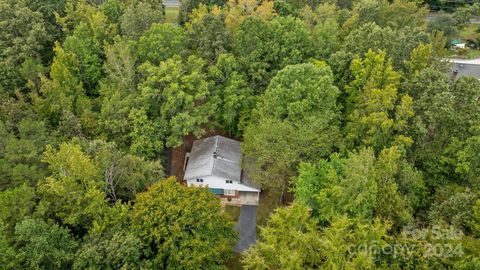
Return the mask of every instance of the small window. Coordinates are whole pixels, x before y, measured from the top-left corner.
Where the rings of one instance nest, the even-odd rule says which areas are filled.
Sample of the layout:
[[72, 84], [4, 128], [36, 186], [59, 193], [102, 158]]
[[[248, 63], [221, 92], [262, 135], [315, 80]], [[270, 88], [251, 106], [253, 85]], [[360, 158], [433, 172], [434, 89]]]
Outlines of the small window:
[[196, 182], [203, 183], [203, 179], [196, 179]]
[[230, 196], [234, 196], [236, 192], [234, 191], [236, 190], [229, 190], [225, 189], [224, 191], [224, 195]]
[[228, 184], [232, 184], [234, 182], [231, 180], [226, 180], [227, 185]]

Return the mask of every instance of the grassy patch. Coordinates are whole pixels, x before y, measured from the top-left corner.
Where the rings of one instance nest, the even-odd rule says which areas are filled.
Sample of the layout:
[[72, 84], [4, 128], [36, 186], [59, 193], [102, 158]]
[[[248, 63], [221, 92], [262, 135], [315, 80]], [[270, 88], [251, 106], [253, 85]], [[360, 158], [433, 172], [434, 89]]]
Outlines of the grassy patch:
[[269, 215], [273, 212], [273, 210], [281, 206], [279, 203], [279, 199], [281, 194], [281, 191], [273, 190], [263, 190], [260, 195], [260, 201], [257, 210], [257, 226], [261, 226], [265, 224], [268, 219]]
[[471, 24], [469, 25], [460, 31], [459, 36], [462, 41], [469, 40], [475, 40], [480, 34], [476, 31], [478, 31], [478, 25]]
[[177, 18], [178, 18], [179, 11], [179, 7], [166, 7], [165, 10], [165, 19], [167, 23], [172, 23], [176, 24], [178, 22]]
[[449, 57], [454, 58], [467, 59], [471, 59], [480, 58], [480, 50], [476, 49], [458, 49], [460, 50], [451, 51], [449, 55]]
[[239, 253], [234, 253], [234, 254], [226, 264], [227, 268], [231, 270], [240, 270], [242, 269], [241, 260], [241, 254]]
[[237, 221], [240, 214], [240, 207], [230, 205], [226, 205], [225, 208], [225, 214], [227, 217], [229, 219], [235, 222]]
[[474, 49], [469, 49], [465, 55], [466, 60], [467, 59], [471, 59], [478, 58], [480, 57], [480, 50]]

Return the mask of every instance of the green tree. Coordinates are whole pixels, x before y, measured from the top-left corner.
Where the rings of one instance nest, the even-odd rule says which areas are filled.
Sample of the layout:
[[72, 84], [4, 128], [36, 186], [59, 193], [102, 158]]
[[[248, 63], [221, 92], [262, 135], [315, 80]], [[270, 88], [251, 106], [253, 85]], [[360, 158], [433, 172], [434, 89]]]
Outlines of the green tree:
[[395, 0], [389, 4], [384, 16], [385, 16], [387, 25], [394, 29], [411, 28], [426, 28], [426, 20], [422, 19], [427, 16], [429, 11], [426, 6], [420, 5], [417, 1], [403, 0]]
[[21, 76], [19, 72], [12, 63], [5, 60], [0, 60], [0, 76], [3, 80], [0, 80], [0, 99], [6, 99], [10, 97], [14, 96], [14, 94], [18, 92], [19, 88], [25, 84], [25, 82]]
[[105, 49], [106, 59], [104, 65], [106, 76], [100, 82], [100, 87], [99, 87], [101, 107], [99, 114], [99, 129], [98, 133], [108, 140], [116, 142], [120, 148], [125, 149], [129, 147], [130, 143], [130, 135], [132, 123], [129, 118], [130, 111], [139, 103], [135, 100], [138, 94], [137, 87], [136, 58], [131, 45], [125, 39], [116, 38], [112, 45], [107, 45]]
[[[15, 225], [19, 222], [26, 218], [31, 216], [34, 210], [35, 204], [35, 192], [33, 188], [28, 186], [26, 184], [10, 189], [0, 192], [0, 215], [1, 233], [12, 238], [13, 234]], [[7, 238], [8, 242], [13, 240], [11, 238]]]
[[16, 254], [14, 248], [12, 247], [7, 239], [6, 233], [0, 221], [0, 266], [5, 269], [14, 269], [15, 267], [16, 262], [15, 257]]
[[28, 269], [63, 269], [67, 268], [71, 265], [77, 244], [73, 237], [69, 234], [69, 230], [61, 227], [56, 224], [51, 225], [39, 219], [26, 219], [16, 225], [15, 230], [16, 239], [18, 243], [16, 259], [18, 260], [18, 267], [24, 267]]
[[15, 123], [16, 127], [9, 130], [0, 119], [0, 180], [1, 186], [0, 190], [20, 185], [24, 183], [34, 186], [38, 180], [43, 178], [46, 174], [45, 166], [41, 165], [41, 156], [48, 142], [52, 143], [54, 140], [47, 131], [45, 125], [42, 121], [38, 121], [27, 118], [23, 118], [19, 123]]
[[136, 155], [144, 157], [151, 159], [158, 159], [161, 153], [164, 149], [164, 141], [165, 127], [164, 127], [154, 119], [154, 120], [149, 119], [145, 109], [134, 109], [130, 112], [129, 117], [132, 124], [132, 130], [130, 134], [131, 139], [130, 152]]
[[480, 235], [480, 200], [477, 200], [474, 205], [472, 209], [473, 223], [471, 226], [474, 230], [475, 235]]
[[24, 88], [26, 83], [21, 76], [18, 67], [28, 60], [32, 60], [38, 63], [43, 63], [44, 58], [45, 51], [51, 44], [53, 37], [47, 28], [44, 16], [42, 13], [36, 10], [25, 0], [18, 1], [12, 0], [2, 0], [0, 3], [0, 90], [0, 96], [5, 95], [13, 96], [14, 90]]
[[327, 60], [335, 51], [337, 51], [341, 43], [341, 29], [339, 25], [339, 21], [340, 13], [337, 7], [333, 4], [325, 3], [317, 6], [314, 10], [310, 7], [305, 7], [300, 14], [310, 32], [312, 43], [316, 57], [323, 60]]
[[451, 163], [454, 167], [455, 174], [456, 178], [461, 179], [469, 186], [476, 189], [480, 187], [478, 180], [479, 180], [479, 170], [480, 160], [477, 154], [480, 148], [480, 126], [474, 126], [469, 130], [470, 136], [464, 140], [456, 139], [453, 140], [451, 145], [446, 149], [448, 154], [447, 155], [451, 158], [444, 159], [445, 163]]
[[[403, 37], [415, 35], [415, 31], [409, 31], [401, 29], [397, 32], [388, 27], [383, 28], [372, 22], [359, 25], [360, 26], [356, 27], [345, 36], [342, 43], [341, 50], [334, 52], [330, 57], [328, 61], [334, 71], [336, 78], [341, 88], [345, 87], [349, 83], [353, 76], [351, 69], [351, 62], [355, 59], [356, 55], [362, 57], [370, 50], [384, 50], [393, 61], [394, 66], [398, 66], [404, 63], [405, 58], [396, 55], [402, 55], [405, 50], [408, 54], [404, 57], [409, 57], [411, 44], [413, 44], [412, 49], [418, 46], [416, 37], [410, 37], [406, 40], [398, 40]], [[407, 34], [401, 31], [409, 32]]]
[[456, 22], [454, 18], [451, 14], [445, 13], [441, 13], [430, 21], [428, 24], [428, 28], [430, 32], [437, 31], [442, 32], [449, 41], [455, 37], [458, 31], [456, 27]]
[[42, 78], [42, 84], [39, 95], [34, 95], [33, 100], [36, 111], [42, 116], [55, 126], [68, 119], [71, 115], [75, 120], [80, 122], [80, 128], [72, 129], [66, 135], [72, 135], [81, 136], [83, 132], [83, 126], [88, 126], [92, 124], [91, 115], [91, 102], [86, 93], [79, 75], [80, 67], [78, 60], [74, 54], [66, 51], [58, 44], [55, 47], [56, 55], [52, 64], [50, 72], [50, 79]]
[[209, 94], [209, 89], [211, 82], [207, 80], [205, 69], [205, 61], [200, 58], [191, 55], [187, 60], [183, 60], [179, 57], [175, 57], [162, 62], [158, 65], [153, 65], [147, 62], [140, 67], [145, 79], [140, 85], [141, 97], [147, 109], [149, 119], [155, 126], [160, 125], [164, 130], [153, 129], [152, 132], [164, 134], [167, 147], [176, 147], [182, 144], [182, 137], [191, 134], [198, 136], [203, 133], [203, 125], [207, 123], [214, 109], [208, 101]]
[[304, 7], [308, 7], [313, 6], [314, 8], [319, 1], [313, 0], [314, 1], [306, 0], [275, 0], [274, 3], [274, 8], [277, 13], [281, 16], [286, 16], [290, 15], [294, 16], [298, 16], [301, 12]]
[[106, 0], [101, 6], [102, 11], [108, 19], [110, 23], [120, 25], [121, 20], [122, 16], [125, 12], [126, 8], [125, 2], [122, 0]]
[[274, 9], [274, 4], [272, 0], [265, 1], [247, 0], [243, 1], [229, 0], [227, 1], [226, 14], [225, 20], [227, 27], [231, 33], [235, 33], [239, 30], [240, 26], [247, 18], [252, 17], [265, 21], [269, 21], [277, 15]]
[[97, 89], [98, 81], [103, 77], [102, 60], [102, 55], [101, 44], [94, 38], [93, 34], [87, 25], [82, 22], [73, 30], [72, 35], [67, 36], [62, 46], [66, 53], [71, 53], [77, 60], [79, 69], [77, 75], [82, 84], [85, 87], [87, 96], [98, 96]]
[[359, 151], [359, 153], [351, 153], [347, 158], [342, 158], [337, 154], [332, 155], [329, 161], [322, 160], [316, 165], [306, 163], [300, 164], [299, 175], [294, 181], [293, 186], [297, 202], [304, 203], [311, 207], [314, 215], [321, 223], [330, 222], [338, 215], [343, 215], [355, 218], [359, 218], [367, 220], [373, 217], [375, 205], [377, 199], [378, 187], [375, 177], [375, 155], [371, 149]]
[[42, 13], [31, 9], [27, 1], [2, 0], [0, 3], [0, 18], [2, 18], [0, 22], [0, 37], [0, 59], [6, 60], [13, 65], [19, 65], [29, 58], [36, 59], [41, 59], [41, 53], [51, 37], [46, 28], [44, 18]]
[[395, 145], [407, 147], [413, 143], [412, 139], [404, 134], [408, 121], [413, 115], [413, 101], [411, 97], [407, 95], [399, 95], [397, 88], [399, 84], [400, 74], [394, 70], [390, 61], [386, 57], [386, 52], [381, 52], [377, 53], [370, 51], [366, 54], [364, 60], [358, 57], [352, 61], [351, 70], [355, 79], [345, 88], [348, 95], [346, 111], [347, 118], [346, 133], [346, 140], [353, 146], [371, 146], [378, 152], [384, 147]]
[[130, 2], [132, 3], [126, 8], [125, 12], [121, 18], [121, 27], [123, 34], [131, 38], [135, 39], [142, 35], [145, 31], [149, 29], [152, 24], [156, 23], [160, 23], [164, 22], [165, 18], [165, 13], [164, 6], [161, 0], [135, 0]]
[[426, 25], [424, 18], [428, 13], [428, 9], [413, 1], [405, 0], [386, 1], [382, 0], [378, 1], [362, 0], [360, 1], [356, 1], [352, 10], [352, 14], [346, 22], [346, 26], [351, 29], [353, 29], [364, 24], [373, 23], [381, 27], [389, 27], [395, 30], [398, 29], [420, 28], [425, 29]]
[[338, 108], [336, 101], [340, 91], [333, 85], [332, 74], [329, 66], [322, 62], [315, 62], [288, 66], [278, 73], [270, 83], [261, 100], [257, 109], [257, 114], [261, 117], [272, 117], [278, 119], [285, 119], [297, 121], [310, 114], [326, 114], [326, 118], [336, 120], [337, 116]]
[[465, 233], [470, 233], [474, 228], [469, 227], [474, 223], [473, 209], [477, 200], [480, 198], [478, 193], [464, 187], [453, 185], [449, 185], [442, 188], [437, 189], [434, 198], [434, 200], [428, 213], [428, 217], [431, 224], [440, 225], [445, 224], [452, 225], [456, 228], [462, 229]]
[[234, 135], [240, 136], [245, 124], [248, 120], [250, 113], [256, 102], [256, 97], [252, 89], [248, 86], [244, 75], [240, 72], [240, 68], [233, 55], [227, 54], [220, 54], [215, 64], [209, 67], [208, 74], [214, 85], [212, 88], [212, 98], [217, 105], [218, 111], [215, 115], [217, 121], [223, 129]]
[[245, 131], [244, 140], [245, 167], [254, 181], [263, 186], [284, 190], [288, 185], [289, 178], [294, 175], [298, 164], [302, 161], [315, 160], [329, 155], [341, 141], [341, 136], [339, 130], [339, 110], [336, 103], [339, 91], [333, 84], [333, 77], [329, 67], [323, 63], [313, 64], [310, 63], [288, 66], [282, 70], [273, 78], [264, 94], [259, 100], [251, 122]]
[[89, 157], [84, 153], [79, 145], [71, 143], [62, 143], [58, 150], [49, 146], [45, 152], [43, 161], [48, 164], [50, 170], [52, 175], [39, 182], [37, 189], [40, 199], [37, 209], [38, 214], [47, 218], [52, 218], [58, 220], [63, 224], [71, 226], [77, 232], [81, 235], [92, 226], [92, 221], [102, 215], [108, 205], [106, 199], [106, 195], [103, 191], [104, 185], [99, 174], [99, 169]]
[[429, 35], [421, 28], [416, 28], [408, 27], [397, 29], [393, 29], [389, 27], [381, 27], [371, 21], [370, 23], [362, 24], [354, 27], [343, 40], [342, 49], [333, 54], [329, 62], [338, 74], [337, 76], [345, 80], [349, 80], [352, 75], [349, 72], [350, 63], [354, 59], [356, 54], [362, 57], [370, 50], [374, 51], [379, 50], [383, 50], [392, 61], [393, 66], [397, 69], [404, 68], [404, 61], [410, 57], [413, 50], [423, 43], [428, 43], [430, 40]]
[[380, 249], [388, 245], [389, 237], [387, 233], [390, 227], [389, 223], [376, 219], [372, 221], [362, 221], [341, 216], [334, 219], [329, 227], [319, 229], [315, 219], [310, 216], [308, 208], [301, 204], [295, 203], [287, 208], [280, 208], [271, 216], [266, 226], [260, 229], [260, 240], [246, 252], [243, 261], [245, 269], [377, 269], [377, 263], [373, 248]]
[[121, 269], [136, 269], [140, 267], [142, 246], [141, 240], [129, 233], [121, 232], [117, 232], [110, 238], [105, 239], [101, 238], [100, 239], [96, 238], [83, 245], [75, 255], [73, 269], [104, 269], [108, 270]]
[[259, 241], [244, 253], [244, 257], [242, 261], [244, 269], [314, 269], [318, 268], [322, 260], [321, 255], [321, 248], [320, 233], [317, 229], [317, 222], [311, 218], [309, 209], [304, 205], [296, 203], [288, 207], [279, 208], [270, 216], [268, 222], [265, 226], [260, 228]]
[[138, 192], [144, 191], [146, 187], [159, 179], [163, 179], [164, 175], [162, 165], [157, 161], [146, 161], [145, 159], [129, 154], [123, 154], [114, 143], [109, 143], [99, 140], [96, 140], [85, 143], [84, 147], [87, 153], [98, 168], [103, 179], [106, 193], [112, 202], [116, 202], [117, 200], [128, 201], [132, 200]]
[[430, 68], [423, 71], [413, 80], [412, 89], [418, 97], [415, 104], [416, 118], [416, 142], [413, 149], [413, 156], [416, 163], [426, 174], [431, 179], [429, 183], [430, 187], [437, 187], [452, 182], [470, 186], [477, 186], [477, 178], [474, 167], [478, 160], [473, 154], [478, 146], [478, 123], [480, 115], [477, 100], [480, 95], [480, 83], [473, 78], [461, 78], [452, 85], [448, 77], [440, 71]]
[[206, 189], [186, 187], [180, 184], [173, 177], [151, 186], [146, 192], [137, 195], [131, 214], [132, 223], [131, 231], [141, 239], [145, 247], [143, 255], [146, 259], [145, 267], [159, 269], [224, 269], [223, 263], [230, 257], [236, 236], [233, 230], [233, 225], [220, 212], [220, 203], [213, 193]]
[[[0, 129], [2, 133], [3, 138], [7, 139], [10, 136], [7, 134], [17, 134], [18, 128], [17, 128], [24, 119], [29, 121], [38, 119], [38, 116], [35, 112], [30, 100], [25, 95], [20, 92], [16, 92], [15, 98], [11, 97], [8, 97], [4, 99], [0, 99], [0, 119], [3, 123], [0, 126], [2, 126]], [[39, 134], [31, 137], [37, 137], [44, 138], [44, 135]], [[36, 126], [38, 124], [31, 124], [32, 126]]]
[[391, 222], [394, 228], [399, 228], [413, 221], [413, 211], [422, 207], [426, 196], [426, 191], [422, 177], [402, 156], [400, 151], [396, 147], [383, 150], [376, 159], [371, 149], [363, 150], [357, 153], [351, 153], [348, 157], [342, 158], [337, 154], [332, 155], [328, 160], [320, 160], [317, 164], [301, 163], [299, 170], [299, 176], [293, 179], [293, 190], [295, 194], [296, 202], [304, 203], [313, 209], [313, 216], [318, 216], [319, 221], [323, 223], [333, 220], [336, 214], [346, 215], [355, 218], [361, 218], [367, 220], [374, 216]]
[[232, 39], [231, 34], [228, 30], [225, 21], [225, 12], [207, 12], [206, 6], [202, 6], [192, 14], [192, 20], [186, 25], [187, 31], [188, 43], [189, 45], [197, 55], [210, 62], [215, 61], [220, 54], [223, 54], [231, 51], [231, 45]]
[[139, 238], [135, 236], [133, 232], [129, 227], [130, 223], [129, 212], [131, 208], [131, 204], [126, 204], [121, 202], [117, 202], [104, 213], [93, 221], [93, 225], [83, 240], [82, 244], [76, 252], [73, 269], [120, 269], [122, 268], [135, 269], [140, 268], [143, 245]]
[[264, 21], [260, 18], [251, 16], [246, 18], [240, 26], [239, 30], [235, 33], [233, 41], [233, 51], [239, 62], [243, 71], [247, 74], [247, 78], [253, 89], [259, 92], [263, 92], [263, 89], [279, 70], [288, 65], [302, 63], [312, 55], [313, 49], [307, 28], [301, 20], [291, 17], [279, 17], [268, 22]]
[[338, 35], [339, 29], [338, 23], [332, 19], [328, 19], [323, 22], [316, 25], [312, 31], [312, 40], [315, 47], [315, 51], [316, 51], [319, 58], [322, 59], [327, 60], [331, 54], [335, 52], [339, 46]]
[[455, 20], [458, 27], [460, 29], [470, 24], [472, 18], [477, 15], [480, 14], [480, 4], [476, 3], [471, 4], [473, 5], [469, 5], [459, 6], [459, 7], [455, 9], [455, 11], [452, 15]]
[[189, 21], [191, 14], [192, 13], [198, 8], [203, 6], [211, 8], [212, 7], [217, 6], [222, 6], [228, 1], [226, 0], [181, 0], [180, 3], [180, 8], [178, 18], [178, 22], [180, 25], [184, 25]]
[[178, 54], [181, 55], [186, 46], [186, 36], [184, 28], [167, 23], [159, 24], [155, 23], [141, 36], [136, 46], [136, 51], [138, 59], [141, 63], [148, 61], [156, 66], [162, 61], [164, 61]]
[[109, 22], [109, 18], [95, 5], [88, 3], [88, 1], [68, 1], [65, 9], [64, 16], [56, 15], [57, 24], [61, 26], [63, 31], [66, 36], [71, 36], [76, 29], [81, 24], [85, 25], [90, 33], [90, 37], [102, 45], [105, 42], [110, 42], [118, 33], [118, 26]]
[[29, 7], [32, 10], [42, 13], [44, 22], [44, 27], [50, 38], [49, 37], [48, 41], [41, 52], [41, 63], [47, 64], [51, 63], [51, 61], [54, 55], [52, 49], [54, 42], [58, 40], [62, 40], [64, 36], [61, 28], [58, 27], [57, 20], [57, 16], [63, 16], [66, 10], [68, 0], [25, 0], [25, 5]]
[[[395, 147], [382, 149], [375, 164], [375, 175], [378, 190], [376, 199], [375, 212], [375, 216], [388, 220], [393, 224], [395, 228], [400, 228], [413, 222], [413, 211], [412, 207], [409, 203], [414, 201], [408, 201], [407, 198], [414, 200], [424, 199], [414, 195], [422, 195], [422, 186], [423, 182], [414, 174], [407, 175], [413, 179], [403, 179], [402, 170], [409, 169], [400, 167], [407, 164], [401, 158], [401, 152]], [[402, 184], [404, 191], [411, 192], [406, 194], [400, 193], [399, 184]], [[411, 181], [416, 185], [412, 187], [407, 181]]]
[[322, 250], [321, 254], [324, 260], [320, 269], [330, 269], [338, 267], [341, 269], [381, 269], [380, 265], [374, 253], [378, 250], [382, 250], [388, 246], [390, 223], [377, 219], [366, 221], [348, 218], [343, 216], [337, 218], [332, 222], [331, 226], [322, 231], [321, 241], [322, 243]]
[[[434, 49], [432, 44], [421, 44], [412, 51], [411, 55], [409, 60], [405, 60], [406, 79], [413, 78], [419, 74], [423, 70], [436, 64], [435, 60]], [[416, 97], [410, 93], [409, 93], [412, 97]]]
[[272, 33], [273, 43], [270, 49], [274, 49], [273, 53], [278, 60], [273, 66], [274, 69], [278, 68], [278, 70], [288, 65], [295, 64], [303, 62], [312, 55], [312, 43], [309, 37], [307, 29], [302, 21], [291, 17], [277, 17], [271, 21], [270, 25]]

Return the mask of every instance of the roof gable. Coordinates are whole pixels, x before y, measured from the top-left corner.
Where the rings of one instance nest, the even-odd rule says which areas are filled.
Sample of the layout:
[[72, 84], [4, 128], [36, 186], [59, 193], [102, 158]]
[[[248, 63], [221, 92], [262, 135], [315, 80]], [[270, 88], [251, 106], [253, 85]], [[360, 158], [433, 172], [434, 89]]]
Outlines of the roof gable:
[[214, 136], [198, 140], [196, 140], [193, 144], [189, 159], [185, 173], [185, 179], [193, 179], [212, 175], [232, 180], [240, 181], [241, 175], [241, 162], [242, 158], [240, 142], [220, 136]]

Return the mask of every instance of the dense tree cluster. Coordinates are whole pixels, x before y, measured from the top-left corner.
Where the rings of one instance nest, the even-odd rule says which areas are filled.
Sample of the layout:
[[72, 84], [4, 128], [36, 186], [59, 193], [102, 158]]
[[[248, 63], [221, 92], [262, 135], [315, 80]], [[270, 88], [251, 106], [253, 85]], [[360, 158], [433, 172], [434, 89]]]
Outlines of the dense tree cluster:
[[[208, 128], [218, 130], [243, 141], [244, 168], [263, 190], [294, 194], [292, 204], [278, 208], [260, 228], [259, 241], [241, 256], [244, 269], [480, 269], [480, 81], [474, 77], [450, 78], [444, 58], [447, 41], [479, 11], [478, 4], [461, 8], [452, 14], [444, 14], [428, 22], [424, 19], [428, 11], [420, 1], [352, 0], [240, 0], [218, 1], [182, 0], [177, 24], [166, 23], [165, 7], [161, 0], [46, 0], [0, 0], [0, 269], [225, 269], [237, 237], [232, 224], [221, 212], [219, 200], [206, 189], [191, 189], [166, 176], [167, 150], [183, 145], [185, 136], [201, 137]], [[450, 237], [435, 237], [435, 231], [451, 232], [462, 231]], [[437, 246], [452, 248], [435, 254]], [[384, 251], [394, 247], [409, 247], [392, 252]], [[418, 233], [407, 234], [405, 228]]]

